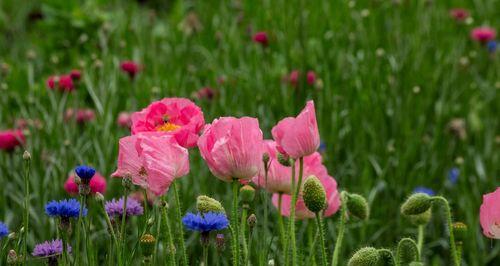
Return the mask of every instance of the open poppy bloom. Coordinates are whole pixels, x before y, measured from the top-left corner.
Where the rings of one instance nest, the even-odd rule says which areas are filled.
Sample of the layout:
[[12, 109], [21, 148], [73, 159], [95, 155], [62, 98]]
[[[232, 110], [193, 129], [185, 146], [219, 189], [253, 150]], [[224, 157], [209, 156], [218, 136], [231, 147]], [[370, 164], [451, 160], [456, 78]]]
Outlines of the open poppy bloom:
[[500, 239], [500, 186], [494, 192], [487, 194], [483, 195], [483, 202], [480, 207], [480, 223], [483, 230], [484, 235], [489, 238]]

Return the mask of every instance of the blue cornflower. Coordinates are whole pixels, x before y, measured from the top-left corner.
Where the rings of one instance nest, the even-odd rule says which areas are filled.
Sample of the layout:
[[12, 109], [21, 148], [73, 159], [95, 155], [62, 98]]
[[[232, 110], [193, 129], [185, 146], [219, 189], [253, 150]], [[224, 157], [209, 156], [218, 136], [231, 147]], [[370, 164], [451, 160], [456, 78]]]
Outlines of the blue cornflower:
[[0, 222], [0, 239], [8, 235], [9, 233], [8, 227], [2, 222]]
[[413, 193], [424, 193], [430, 196], [434, 196], [437, 194], [430, 188], [422, 186], [419, 186], [417, 187], [413, 190]]
[[489, 41], [486, 45], [488, 52], [493, 53], [496, 51], [498, 44], [495, 40], [491, 40], [493, 41]]
[[454, 167], [448, 171], [448, 179], [452, 184], [456, 184], [456, 183], [458, 180], [460, 174], [460, 170], [458, 168]]
[[327, 149], [326, 143], [322, 141], [320, 141], [320, 144], [318, 150], [321, 154], [322, 153], [326, 152], [326, 147]]
[[79, 166], [78, 165], [75, 169], [76, 174], [83, 180], [88, 181], [95, 175], [95, 169], [91, 167], [83, 165]]
[[210, 212], [202, 214], [199, 213], [195, 214], [191, 213], [187, 213], [182, 219], [182, 221], [186, 228], [193, 231], [198, 231], [203, 233], [212, 231], [225, 229], [228, 226], [229, 222], [225, 214], [221, 213]]
[[[45, 208], [46, 214], [52, 217], [70, 218], [74, 217], [78, 217], [80, 212], [80, 203], [75, 199], [56, 201], [52, 201], [46, 204]], [[82, 217], [87, 215], [87, 210], [84, 206], [82, 213]]]

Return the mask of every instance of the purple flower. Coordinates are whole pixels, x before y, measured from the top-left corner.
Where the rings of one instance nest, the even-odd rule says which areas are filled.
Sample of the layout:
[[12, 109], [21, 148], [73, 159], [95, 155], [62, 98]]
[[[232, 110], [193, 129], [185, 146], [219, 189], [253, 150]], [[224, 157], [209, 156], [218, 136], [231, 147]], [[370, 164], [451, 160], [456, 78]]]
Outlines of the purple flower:
[[431, 188], [420, 186], [416, 187], [413, 191], [413, 193], [424, 193], [430, 196], [435, 196], [436, 194]]
[[[107, 201], [105, 204], [105, 209], [109, 217], [122, 216], [123, 214], [123, 206], [124, 200], [125, 199], [121, 198], [119, 200], [113, 199], [111, 201]], [[136, 200], [132, 198], [127, 198], [126, 211], [126, 216], [138, 216], [143, 214], [143, 208], [140, 203]]]
[[[62, 254], [63, 250], [63, 247], [62, 240], [58, 239], [54, 239], [56, 240], [48, 241], [44, 242], [36, 245], [33, 250], [32, 255], [36, 257], [45, 257], [54, 256]], [[68, 253], [71, 252], [71, 246], [68, 245], [67, 248]]]

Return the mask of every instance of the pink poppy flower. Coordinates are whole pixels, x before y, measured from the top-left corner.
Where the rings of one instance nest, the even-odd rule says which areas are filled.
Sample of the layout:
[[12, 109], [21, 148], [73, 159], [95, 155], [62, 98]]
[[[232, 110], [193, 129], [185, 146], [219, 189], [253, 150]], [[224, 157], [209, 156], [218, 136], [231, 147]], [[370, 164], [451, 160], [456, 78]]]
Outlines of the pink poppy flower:
[[454, 18], [457, 22], [461, 22], [468, 18], [470, 15], [469, 11], [467, 9], [461, 8], [454, 8], [449, 11], [451, 17]]
[[59, 77], [57, 76], [49, 76], [47, 79], [46, 83], [48, 88], [50, 89], [54, 89], [56, 85], [57, 82], [58, 84]]
[[[106, 190], [106, 186], [107, 186], [106, 180], [100, 173], [96, 172], [94, 176], [92, 178], [89, 185], [90, 185], [91, 193], [94, 194], [98, 192], [102, 194], [104, 194]], [[74, 180], [75, 175], [71, 174], [68, 178], [64, 184], [64, 188], [67, 193], [73, 196], [74, 196], [79, 194], [79, 190], [78, 186]]]
[[76, 109], [69, 108], [68, 110], [67, 108], [65, 115], [65, 120], [67, 121], [72, 120], [76, 121], [79, 124], [84, 124], [91, 121], [95, 119], [95, 114], [93, 110], [88, 108], [78, 109], [74, 110]]
[[59, 78], [59, 82], [58, 84], [59, 90], [64, 91], [69, 91], [67, 92], [74, 90], [74, 84], [72, 79], [70, 75], [61, 75]]
[[127, 112], [120, 112], [117, 118], [117, 123], [120, 127], [125, 128], [130, 128], [132, 124], [132, 121], [131, 114]]
[[174, 135], [179, 144], [184, 147], [189, 148], [196, 146], [198, 135], [205, 123], [203, 113], [199, 107], [190, 100], [183, 98], [166, 98], [152, 103], [141, 111], [132, 114], [132, 124], [131, 128], [132, 134], [137, 134], [143, 132], [162, 132], [170, 135]]
[[[337, 189], [337, 184], [334, 178], [327, 174], [326, 176], [318, 177], [324, 188], [325, 188], [327, 201], [327, 207], [324, 212], [324, 216], [327, 217], [331, 216], [336, 213], [339, 209], [341, 203], [340, 200], [340, 196]], [[297, 199], [296, 210], [296, 218], [299, 219], [314, 218], [315, 214], [308, 210], [301, 196]], [[287, 194], [282, 194], [282, 204], [281, 215], [289, 217], [290, 216], [291, 200], [291, 196]], [[275, 193], [272, 197], [272, 203], [277, 209], [279, 205], [279, 194]]]
[[75, 69], [71, 70], [71, 71], [69, 75], [71, 78], [71, 79], [75, 81], [79, 81], [80, 80], [82, 75], [80, 70]]
[[128, 136], [120, 139], [119, 144], [118, 166], [116, 171], [111, 176], [121, 178], [130, 177], [133, 183], [145, 189], [149, 190], [158, 196], [165, 194], [174, 180], [188, 174], [189, 170], [189, 159], [187, 149], [179, 145], [174, 137], [170, 135], [155, 133], [144, 133], [142, 134]]
[[288, 79], [289, 82], [292, 87], [297, 87], [299, 83], [299, 79], [300, 73], [298, 70], [294, 70], [289, 74]]
[[262, 45], [263, 47], [267, 47], [269, 44], [268, 34], [266, 32], [263, 31], [255, 33], [253, 37], [253, 41]]
[[[136, 200], [144, 204], [145, 199], [143, 191], [135, 191], [131, 193], [130, 196], [131, 197]], [[158, 197], [158, 196], [149, 190], [146, 191], [147, 197], [147, 201], [148, 205], [153, 206], [154, 203]]]
[[491, 40], [495, 39], [496, 35], [496, 33], [495, 29], [488, 27], [476, 27], [478, 28], [474, 28], [471, 32], [471, 37], [472, 39], [482, 43], [483, 44], [484, 44]]
[[256, 175], [262, 164], [263, 144], [263, 134], [259, 127], [259, 123], [256, 118], [246, 117], [239, 118], [229, 117], [224, 117], [214, 120], [211, 124], [207, 126], [204, 132], [198, 141], [198, 146], [201, 154], [213, 175], [224, 181], [230, 182], [234, 179], [249, 179]]
[[142, 68], [139, 64], [133, 61], [127, 60], [128, 61], [123, 61], [120, 66], [121, 70], [128, 74], [131, 79], [134, 79], [135, 77]]
[[306, 79], [308, 84], [308, 85], [313, 86], [315, 83], [316, 79], [316, 75], [314, 71], [309, 71], [308, 70]]
[[494, 192], [484, 195], [483, 196], [483, 201], [480, 207], [480, 223], [483, 230], [483, 233], [486, 237], [496, 239], [500, 239], [500, 186]]
[[24, 134], [22, 130], [16, 129], [18, 130], [8, 130], [0, 131], [0, 150], [11, 151], [17, 147], [25, 144], [26, 140]]
[[277, 125], [272, 128], [272, 135], [277, 144], [277, 148], [282, 154], [287, 155], [294, 159], [297, 159], [311, 154], [315, 152], [319, 146], [320, 142], [318, 127], [316, 119], [314, 103], [313, 101], [308, 101], [306, 106], [296, 118], [288, 117], [281, 120]]
[[[291, 194], [291, 182], [292, 168], [284, 166], [278, 162], [276, 144], [273, 140], [265, 140], [265, 151], [269, 156], [269, 167], [268, 171], [267, 184], [265, 178], [265, 171], [262, 166], [257, 176], [253, 177], [252, 181], [259, 186], [262, 187], [271, 193], [280, 193]], [[303, 176], [307, 176], [314, 175], [318, 177], [329, 177], [326, 168], [322, 163], [322, 156], [317, 152], [304, 157], [304, 171]], [[297, 175], [299, 171], [299, 163], [295, 164]]]

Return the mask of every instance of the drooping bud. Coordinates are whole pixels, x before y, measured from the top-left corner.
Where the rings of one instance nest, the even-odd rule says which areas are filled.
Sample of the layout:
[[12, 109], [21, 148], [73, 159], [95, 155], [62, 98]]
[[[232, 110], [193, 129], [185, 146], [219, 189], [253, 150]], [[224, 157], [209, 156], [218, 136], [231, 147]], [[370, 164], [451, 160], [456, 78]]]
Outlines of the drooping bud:
[[462, 243], [467, 236], [467, 229], [468, 231], [467, 225], [461, 222], [456, 222], [452, 224], [455, 241], [455, 242]]
[[223, 251], [225, 248], [225, 238], [224, 234], [217, 234], [216, 237], [216, 247], [218, 251]]
[[277, 153], [277, 158], [279, 163], [284, 166], [289, 167], [293, 165], [293, 160], [290, 158], [280, 153]]
[[248, 204], [252, 203], [255, 197], [255, 190], [252, 186], [248, 185], [244, 185], [244, 186], [240, 188], [240, 194], [239, 194], [241, 202], [244, 204]]
[[225, 213], [225, 210], [220, 202], [210, 197], [203, 195], [197, 197], [197, 204], [196, 202], [198, 212], [202, 213], [203, 214], [208, 212]]
[[380, 258], [378, 251], [375, 248], [371, 247], [366, 247], [359, 250], [349, 259], [348, 266], [375, 266], [379, 264]]
[[379, 261], [377, 265], [378, 266], [395, 266], [396, 264], [396, 262], [393, 254], [391, 250], [387, 249], [378, 249]]
[[96, 192], [94, 196], [95, 200], [99, 202], [103, 202], [104, 201], [104, 197], [100, 192]]
[[144, 256], [148, 257], [152, 256], [152, 255], [154, 251], [156, 240], [154, 236], [150, 234], [144, 234], [140, 239], [140, 245]]
[[26, 160], [26, 161], [31, 159], [31, 156], [29, 152], [25, 150], [23, 154], [23, 159]]
[[311, 212], [317, 213], [325, 209], [326, 205], [326, 193], [324, 187], [316, 176], [311, 175], [305, 180], [303, 187], [303, 199], [306, 206]]
[[417, 261], [419, 258], [419, 253], [417, 245], [413, 239], [409, 238], [403, 238], [399, 243], [397, 249], [397, 258], [398, 262], [402, 265], [407, 265], [414, 261]]
[[416, 215], [421, 214], [425, 212], [432, 207], [432, 198], [428, 195], [424, 193], [416, 193], [412, 195], [402, 204], [401, 209], [401, 213], [405, 215]]
[[257, 219], [255, 214], [251, 214], [247, 219], [247, 223], [251, 231], [254, 228], [257, 222]]
[[432, 207], [426, 211], [420, 214], [414, 215], [409, 215], [405, 216], [411, 223], [417, 226], [424, 225], [428, 224], [432, 217]]
[[364, 220], [368, 218], [369, 216], [369, 206], [365, 198], [362, 196], [358, 194], [349, 194], [351, 193], [347, 194], [347, 199], [346, 206], [350, 214], [360, 219]]

